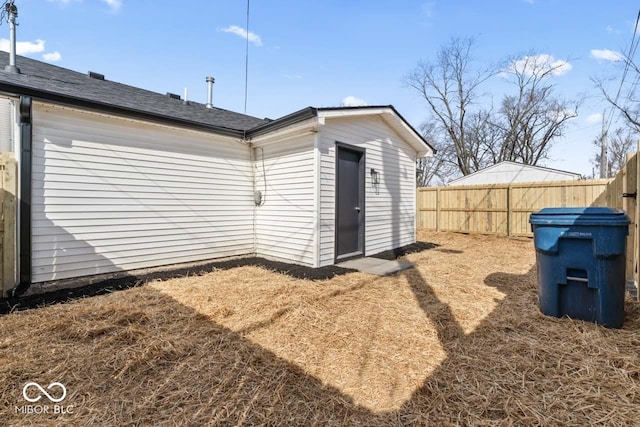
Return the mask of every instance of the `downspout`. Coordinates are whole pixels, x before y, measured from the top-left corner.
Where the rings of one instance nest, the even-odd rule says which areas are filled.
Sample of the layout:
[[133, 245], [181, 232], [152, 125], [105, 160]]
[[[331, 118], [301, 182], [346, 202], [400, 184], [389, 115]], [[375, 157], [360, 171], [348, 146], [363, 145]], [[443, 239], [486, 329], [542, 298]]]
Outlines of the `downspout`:
[[247, 144], [249, 151], [250, 166], [251, 170], [252, 192], [254, 202], [252, 205], [252, 223], [253, 245], [253, 256], [257, 256], [257, 247], [258, 243], [257, 232], [257, 211], [258, 207], [255, 202], [256, 188], [256, 173], [255, 169], [254, 148], [251, 140], [246, 138], [246, 130], [244, 139], [243, 137], [243, 142]]
[[314, 135], [313, 152], [314, 172], [313, 182], [314, 206], [314, 236], [315, 240], [314, 249], [314, 257], [313, 268], [319, 268], [321, 262], [320, 258], [321, 250], [321, 196], [321, 161], [319, 128]]
[[19, 208], [20, 222], [18, 235], [19, 245], [19, 276], [18, 285], [8, 291], [8, 297], [13, 298], [22, 295], [31, 285], [31, 269], [32, 265], [31, 252], [31, 209], [32, 187], [31, 183], [32, 175], [32, 98], [28, 96], [21, 96], [19, 105], [21, 149], [19, 162], [20, 168], [20, 185]]

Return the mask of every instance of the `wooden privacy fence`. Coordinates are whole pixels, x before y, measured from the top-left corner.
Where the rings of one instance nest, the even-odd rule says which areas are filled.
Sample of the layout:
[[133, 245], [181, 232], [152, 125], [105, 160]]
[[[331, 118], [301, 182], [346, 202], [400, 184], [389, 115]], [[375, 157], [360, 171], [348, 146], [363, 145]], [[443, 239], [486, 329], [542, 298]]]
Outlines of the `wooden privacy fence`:
[[613, 179], [535, 183], [521, 183], [505, 185], [454, 186], [450, 187], [426, 187], [417, 189], [417, 228], [424, 230], [447, 231], [515, 236], [533, 236], [528, 221], [531, 213], [546, 207], [576, 207], [603, 206], [625, 210], [631, 221], [627, 242], [626, 261], [626, 275], [629, 282], [639, 283], [638, 269], [640, 254], [640, 236], [636, 227], [640, 220], [640, 210], [637, 205], [637, 192], [640, 187], [638, 174], [640, 158], [637, 153], [627, 156], [626, 165]]
[[538, 183], [521, 183], [505, 185], [462, 186], [442, 187], [427, 187], [418, 189], [417, 206], [417, 229], [517, 236], [533, 236], [528, 222], [530, 214], [545, 207], [590, 206], [606, 206], [613, 203], [613, 194], [606, 191], [613, 181], [607, 180], [590, 180], [588, 181], [569, 181]]
[[0, 223], [0, 242], [1, 248], [0, 265], [0, 275], [2, 295], [0, 297], [6, 295], [6, 291], [16, 285], [16, 265], [15, 261], [16, 247], [16, 197], [17, 181], [16, 176], [17, 172], [15, 156], [11, 153], [5, 153], [0, 156], [0, 186], [1, 190], [0, 205], [0, 212], [2, 216]]

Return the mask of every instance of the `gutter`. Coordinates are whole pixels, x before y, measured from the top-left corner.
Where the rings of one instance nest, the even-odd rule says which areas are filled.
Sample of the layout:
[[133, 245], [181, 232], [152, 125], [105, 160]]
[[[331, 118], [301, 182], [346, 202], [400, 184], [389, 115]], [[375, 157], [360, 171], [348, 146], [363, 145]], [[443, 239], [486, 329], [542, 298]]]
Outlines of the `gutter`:
[[251, 138], [259, 136], [291, 125], [317, 116], [318, 109], [311, 107], [306, 108], [298, 111], [260, 126], [250, 129], [247, 133], [247, 137]]
[[31, 285], [31, 270], [32, 266], [31, 251], [32, 242], [31, 229], [32, 165], [32, 98], [28, 96], [20, 96], [19, 109], [20, 135], [21, 145], [19, 163], [20, 170], [19, 197], [19, 208], [20, 222], [18, 234], [19, 248], [19, 276], [17, 285], [7, 291], [9, 298], [18, 297], [27, 291]]

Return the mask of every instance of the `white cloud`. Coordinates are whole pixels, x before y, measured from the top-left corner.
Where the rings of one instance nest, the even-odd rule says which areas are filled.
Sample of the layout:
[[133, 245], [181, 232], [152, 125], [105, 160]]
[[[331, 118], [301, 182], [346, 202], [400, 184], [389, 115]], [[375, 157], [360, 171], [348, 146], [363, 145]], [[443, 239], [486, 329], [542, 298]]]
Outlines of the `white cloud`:
[[16, 48], [17, 54], [22, 55], [32, 53], [39, 53], [45, 51], [45, 41], [37, 38], [35, 42], [16, 42]]
[[427, 1], [429, 2], [425, 2], [422, 6], [422, 11], [424, 15], [428, 18], [432, 18], [434, 16], [435, 2], [433, 1]]
[[341, 107], [352, 107], [367, 106], [368, 104], [365, 100], [352, 96], [348, 96], [344, 98], [343, 98], [340, 104]]
[[568, 118], [575, 117], [576, 117], [578, 112], [567, 109], [560, 109], [562, 110], [550, 111], [547, 113], [547, 117], [548, 117], [552, 120], [559, 122]]
[[42, 56], [45, 61], [54, 62], [60, 61], [62, 59], [62, 55], [59, 51], [55, 51], [55, 52], [46, 53], [42, 55]]
[[591, 56], [596, 59], [609, 61], [614, 62], [621, 61], [625, 58], [621, 53], [607, 49], [591, 49]]
[[525, 56], [512, 62], [509, 66], [509, 71], [522, 73], [528, 75], [532, 75], [538, 73], [551, 71], [551, 74], [558, 76], [564, 75], [572, 69], [572, 65], [567, 60], [555, 59], [552, 55], [546, 54], [539, 54], [534, 56]]
[[[43, 52], [45, 49], [45, 40], [38, 39], [34, 42], [28, 42], [30, 41], [16, 43], [16, 53], [20, 55], [24, 55]], [[9, 39], [0, 38], [0, 50], [7, 52], [9, 52], [10, 48]]]
[[[37, 39], [33, 42], [29, 41], [16, 42], [16, 53], [19, 55], [27, 55], [39, 53], [42, 53], [42, 58], [47, 61], [52, 62], [56, 62], [62, 59], [61, 53], [57, 51], [44, 53], [46, 45], [46, 41], [41, 39]], [[0, 38], [0, 50], [2, 51], [9, 52], [10, 48], [10, 43], [8, 39]]]
[[300, 75], [294, 74], [285, 74], [284, 77], [288, 79], [296, 80], [300, 80], [304, 78]]
[[234, 34], [244, 39], [248, 39], [248, 41], [252, 43], [256, 46], [262, 46], [263, 44], [261, 38], [256, 34], [252, 32], [248, 32], [243, 28], [233, 25], [221, 29], [221, 31]]
[[102, 0], [110, 9], [112, 12], [116, 12], [120, 10], [122, 6], [122, 0]]
[[590, 124], [598, 123], [601, 122], [602, 118], [602, 114], [600, 113], [593, 113], [586, 117], [585, 121]]
[[622, 31], [610, 25], [607, 25], [606, 28], [607, 33], [612, 34], [621, 34], [622, 32]]

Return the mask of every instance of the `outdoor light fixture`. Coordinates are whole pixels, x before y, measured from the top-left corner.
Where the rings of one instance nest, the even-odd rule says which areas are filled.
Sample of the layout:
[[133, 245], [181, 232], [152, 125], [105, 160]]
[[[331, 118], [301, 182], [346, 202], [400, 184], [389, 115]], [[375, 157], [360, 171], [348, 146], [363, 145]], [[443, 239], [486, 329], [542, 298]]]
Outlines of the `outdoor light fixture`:
[[377, 185], [380, 183], [380, 173], [373, 168], [372, 167], [370, 171], [371, 175], [372, 184]]

